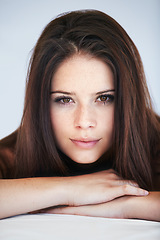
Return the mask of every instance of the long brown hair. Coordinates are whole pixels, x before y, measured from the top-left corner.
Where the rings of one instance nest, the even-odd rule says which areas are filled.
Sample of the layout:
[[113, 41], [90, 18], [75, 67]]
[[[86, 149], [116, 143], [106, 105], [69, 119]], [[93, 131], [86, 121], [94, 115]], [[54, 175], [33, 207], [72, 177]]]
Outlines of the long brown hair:
[[115, 122], [114, 139], [112, 149], [112, 159], [113, 167], [123, 178], [135, 180], [141, 187], [151, 188], [152, 182], [152, 169], [151, 162], [152, 148], [155, 137], [160, 140], [159, 133], [160, 132], [158, 119], [152, 110], [150, 99], [146, 84], [142, 63], [137, 49], [132, 41], [123, 28], [113, 19], [109, 16], [99, 11], [93, 10], [87, 10], [68, 13], [59, 16], [48, 24], [42, 33], [36, 45], [31, 59], [26, 90], [25, 104], [23, 116], [20, 128], [19, 127], [16, 149], [17, 177], [41, 176], [52, 175], [67, 175], [67, 167], [64, 160], [56, 147], [50, 119], [50, 91], [52, 78], [56, 70], [63, 61], [78, 52], [87, 53], [109, 64], [114, 74], [115, 84]]

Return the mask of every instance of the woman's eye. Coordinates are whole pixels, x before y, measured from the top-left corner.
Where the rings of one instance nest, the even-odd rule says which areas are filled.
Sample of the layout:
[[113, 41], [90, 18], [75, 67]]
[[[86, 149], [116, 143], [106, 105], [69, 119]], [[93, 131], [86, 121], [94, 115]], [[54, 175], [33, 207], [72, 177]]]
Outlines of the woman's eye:
[[73, 102], [73, 100], [71, 98], [67, 97], [57, 97], [57, 99], [56, 97], [54, 101], [57, 103], [64, 104], [68, 104]]
[[105, 104], [106, 103], [110, 103], [114, 101], [114, 95], [108, 94], [106, 95], [102, 95], [97, 98], [97, 102], [101, 102]]

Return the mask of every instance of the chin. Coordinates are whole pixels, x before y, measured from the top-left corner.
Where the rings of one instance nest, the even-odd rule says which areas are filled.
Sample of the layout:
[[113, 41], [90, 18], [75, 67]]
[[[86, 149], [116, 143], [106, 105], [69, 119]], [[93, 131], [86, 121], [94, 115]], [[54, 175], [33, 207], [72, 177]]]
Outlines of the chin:
[[88, 160], [87, 158], [83, 159], [74, 159], [76, 158], [72, 159], [72, 161], [73, 161], [80, 164], [85, 164], [83, 165], [88, 164], [90, 164], [95, 163], [98, 159], [99, 158], [95, 159], [96, 158]]

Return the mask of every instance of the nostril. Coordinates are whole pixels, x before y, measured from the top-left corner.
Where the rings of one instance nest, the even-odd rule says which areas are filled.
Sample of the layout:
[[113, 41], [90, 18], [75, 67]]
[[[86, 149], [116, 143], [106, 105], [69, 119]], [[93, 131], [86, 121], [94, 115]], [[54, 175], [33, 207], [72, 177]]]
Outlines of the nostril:
[[75, 113], [75, 126], [78, 128], [86, 129], [90, 128], [94, 128], [96, 126], [96, 122], [95, 115], [94, 111], [91, 110], [89, 106], [83, 106], [82, 108], [82, 106], [76, 109], [78, 110]]

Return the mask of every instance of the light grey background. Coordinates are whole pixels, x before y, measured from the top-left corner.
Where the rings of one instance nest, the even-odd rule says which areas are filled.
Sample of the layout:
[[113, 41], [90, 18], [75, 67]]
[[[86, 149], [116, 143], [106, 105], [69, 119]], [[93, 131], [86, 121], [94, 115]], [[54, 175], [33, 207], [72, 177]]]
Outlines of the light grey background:
[[100, 10], [110, 15], [122, 25], [128, 33], [135, 43], [141, 55], [147, 77], [147, 81], [156, 112], [160, 114], [160, 79], [159, 81], [160, 60], [160, 0], [78, 0], [22, 0], [0, 0], [0, 138], [2, 138], [16, 129], [19, 125], [21, 119], [23, 108], [26, 76], [29, 59], [31, 55], [31, 51], [35, 44], [40, 34], [47, 23], [59, 14], [63, 12], [81, 9], [95, 9]]

